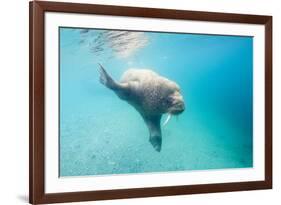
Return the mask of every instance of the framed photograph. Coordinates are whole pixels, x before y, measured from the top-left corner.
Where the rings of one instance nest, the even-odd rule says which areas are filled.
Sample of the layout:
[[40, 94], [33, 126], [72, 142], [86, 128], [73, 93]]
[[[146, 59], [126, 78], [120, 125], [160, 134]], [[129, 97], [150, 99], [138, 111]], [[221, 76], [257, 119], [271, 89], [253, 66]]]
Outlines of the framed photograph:
[[35, 204], [159, 196], [219, 192], [262, 189], [270, 189], [272, 185], [272, 16], [267, 16], [146, 8], [126, 7], [84, 4], [32, 1], [30, 5], [30, 203]]

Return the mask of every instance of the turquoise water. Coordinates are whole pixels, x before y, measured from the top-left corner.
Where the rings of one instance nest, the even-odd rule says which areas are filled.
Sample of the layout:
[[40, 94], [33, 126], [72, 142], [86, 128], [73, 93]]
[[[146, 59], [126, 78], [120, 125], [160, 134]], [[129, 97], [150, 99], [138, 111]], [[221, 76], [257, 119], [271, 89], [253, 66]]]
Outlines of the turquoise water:
[[[231, 168], [244, 168], [253, 166], [252, 112], [253, 78], [253, 41], [252, 37], [146, 32], [128, 32], [88, 29], [60, 28], [60, 135], [59, 139], [60, 147], [60, 176], [77, 176], [118, 174], [196, 170], [222, 169]], [[149, 134], [147, 128], [138, 112], [126, 102], [119, 99], [114, 93], [99, 82], [98, 63], [101, 63], [115, 80], [119, 79], [124, 71], [130, 68], [143, 68], [150, 69], [167, 78], [174, 81], [179, 85], [186, 104], [186, 110], [177, 117], [173, 117], [170, 121], [162, 130], [162, 152], [155, 151], [149, 142]]]

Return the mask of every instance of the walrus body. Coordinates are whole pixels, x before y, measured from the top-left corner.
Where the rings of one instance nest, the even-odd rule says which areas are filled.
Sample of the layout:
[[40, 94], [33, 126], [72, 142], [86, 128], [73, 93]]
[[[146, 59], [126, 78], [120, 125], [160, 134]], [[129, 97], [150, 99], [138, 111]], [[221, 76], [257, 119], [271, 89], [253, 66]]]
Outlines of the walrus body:
[[144, 69], [130, 69], [125, 72], [121, 78], [120, 82], [115, 82], [109, 75], [104, 68], [100, 64], [100, 82], [110, 89], [114, 91], [119, 97], [121, 99], [126, 101], [130, 104], [140, 113], [146, 124], [149, 130], [149, 140], [157, 152], [161, 152], [162, 136], [160, 123], [162, 115], [166, 113], [173, 115], [177, 115], [183, 112], [185, 108], [183, 98], [180, 93], [179, 87], [176, 83], [165, 78], [150, 70]]

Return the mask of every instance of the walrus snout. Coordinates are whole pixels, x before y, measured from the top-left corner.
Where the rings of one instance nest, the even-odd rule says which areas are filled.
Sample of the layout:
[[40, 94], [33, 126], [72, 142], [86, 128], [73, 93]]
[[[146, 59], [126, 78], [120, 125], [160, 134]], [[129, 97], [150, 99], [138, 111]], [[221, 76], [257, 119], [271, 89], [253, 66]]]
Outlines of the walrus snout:
[[175, 92], [171, 97], [172, 99], [172, 103], [168, 110], [168, 113], [170, 113], [174, 115], [178, 115], [182, 113], [185, 109], [185, 105], [184, 100], [182, 96], [179, 92]]
[[185, 107], [184, 103], [180, 103], [176, 104], [173, 108], [170, 113], [174, 115], [178, 115], [182, 113], [185, 109]]

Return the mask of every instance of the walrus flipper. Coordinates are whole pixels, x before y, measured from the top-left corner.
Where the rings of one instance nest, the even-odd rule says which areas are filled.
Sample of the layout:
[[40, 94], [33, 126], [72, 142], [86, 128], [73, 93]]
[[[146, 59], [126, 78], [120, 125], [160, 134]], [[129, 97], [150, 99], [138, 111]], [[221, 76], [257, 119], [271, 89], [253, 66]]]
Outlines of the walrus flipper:
[[148, 116], [144, 117], [144, 119], [146, 123], [149, 130], [149, 135], [150, 133], [149, 140], [150, 142], [156, 151], [160, 152], [161, 151], [162, 141], [161, 127], [160, 126], [161, 115], [156, 115], [158, 116]]
[[118, 84], [114, 81], [106, 71], [101, 64], [99, 64], [100, 68], [99, 66], [100, 78], [100, 82], [104, 85], [110, 89], [114, 90], [118, 88]]
[[113, 80], [109, 74], [107, 72], [104, 67], [100, 64], [99, 64], [100, 82], [108, 88], [114, 91], [121, 99], [126, 100], [128, 100], [127, 99], [129, 95], [129, 88], [127, 84], [123, 83], [119, 83]]

